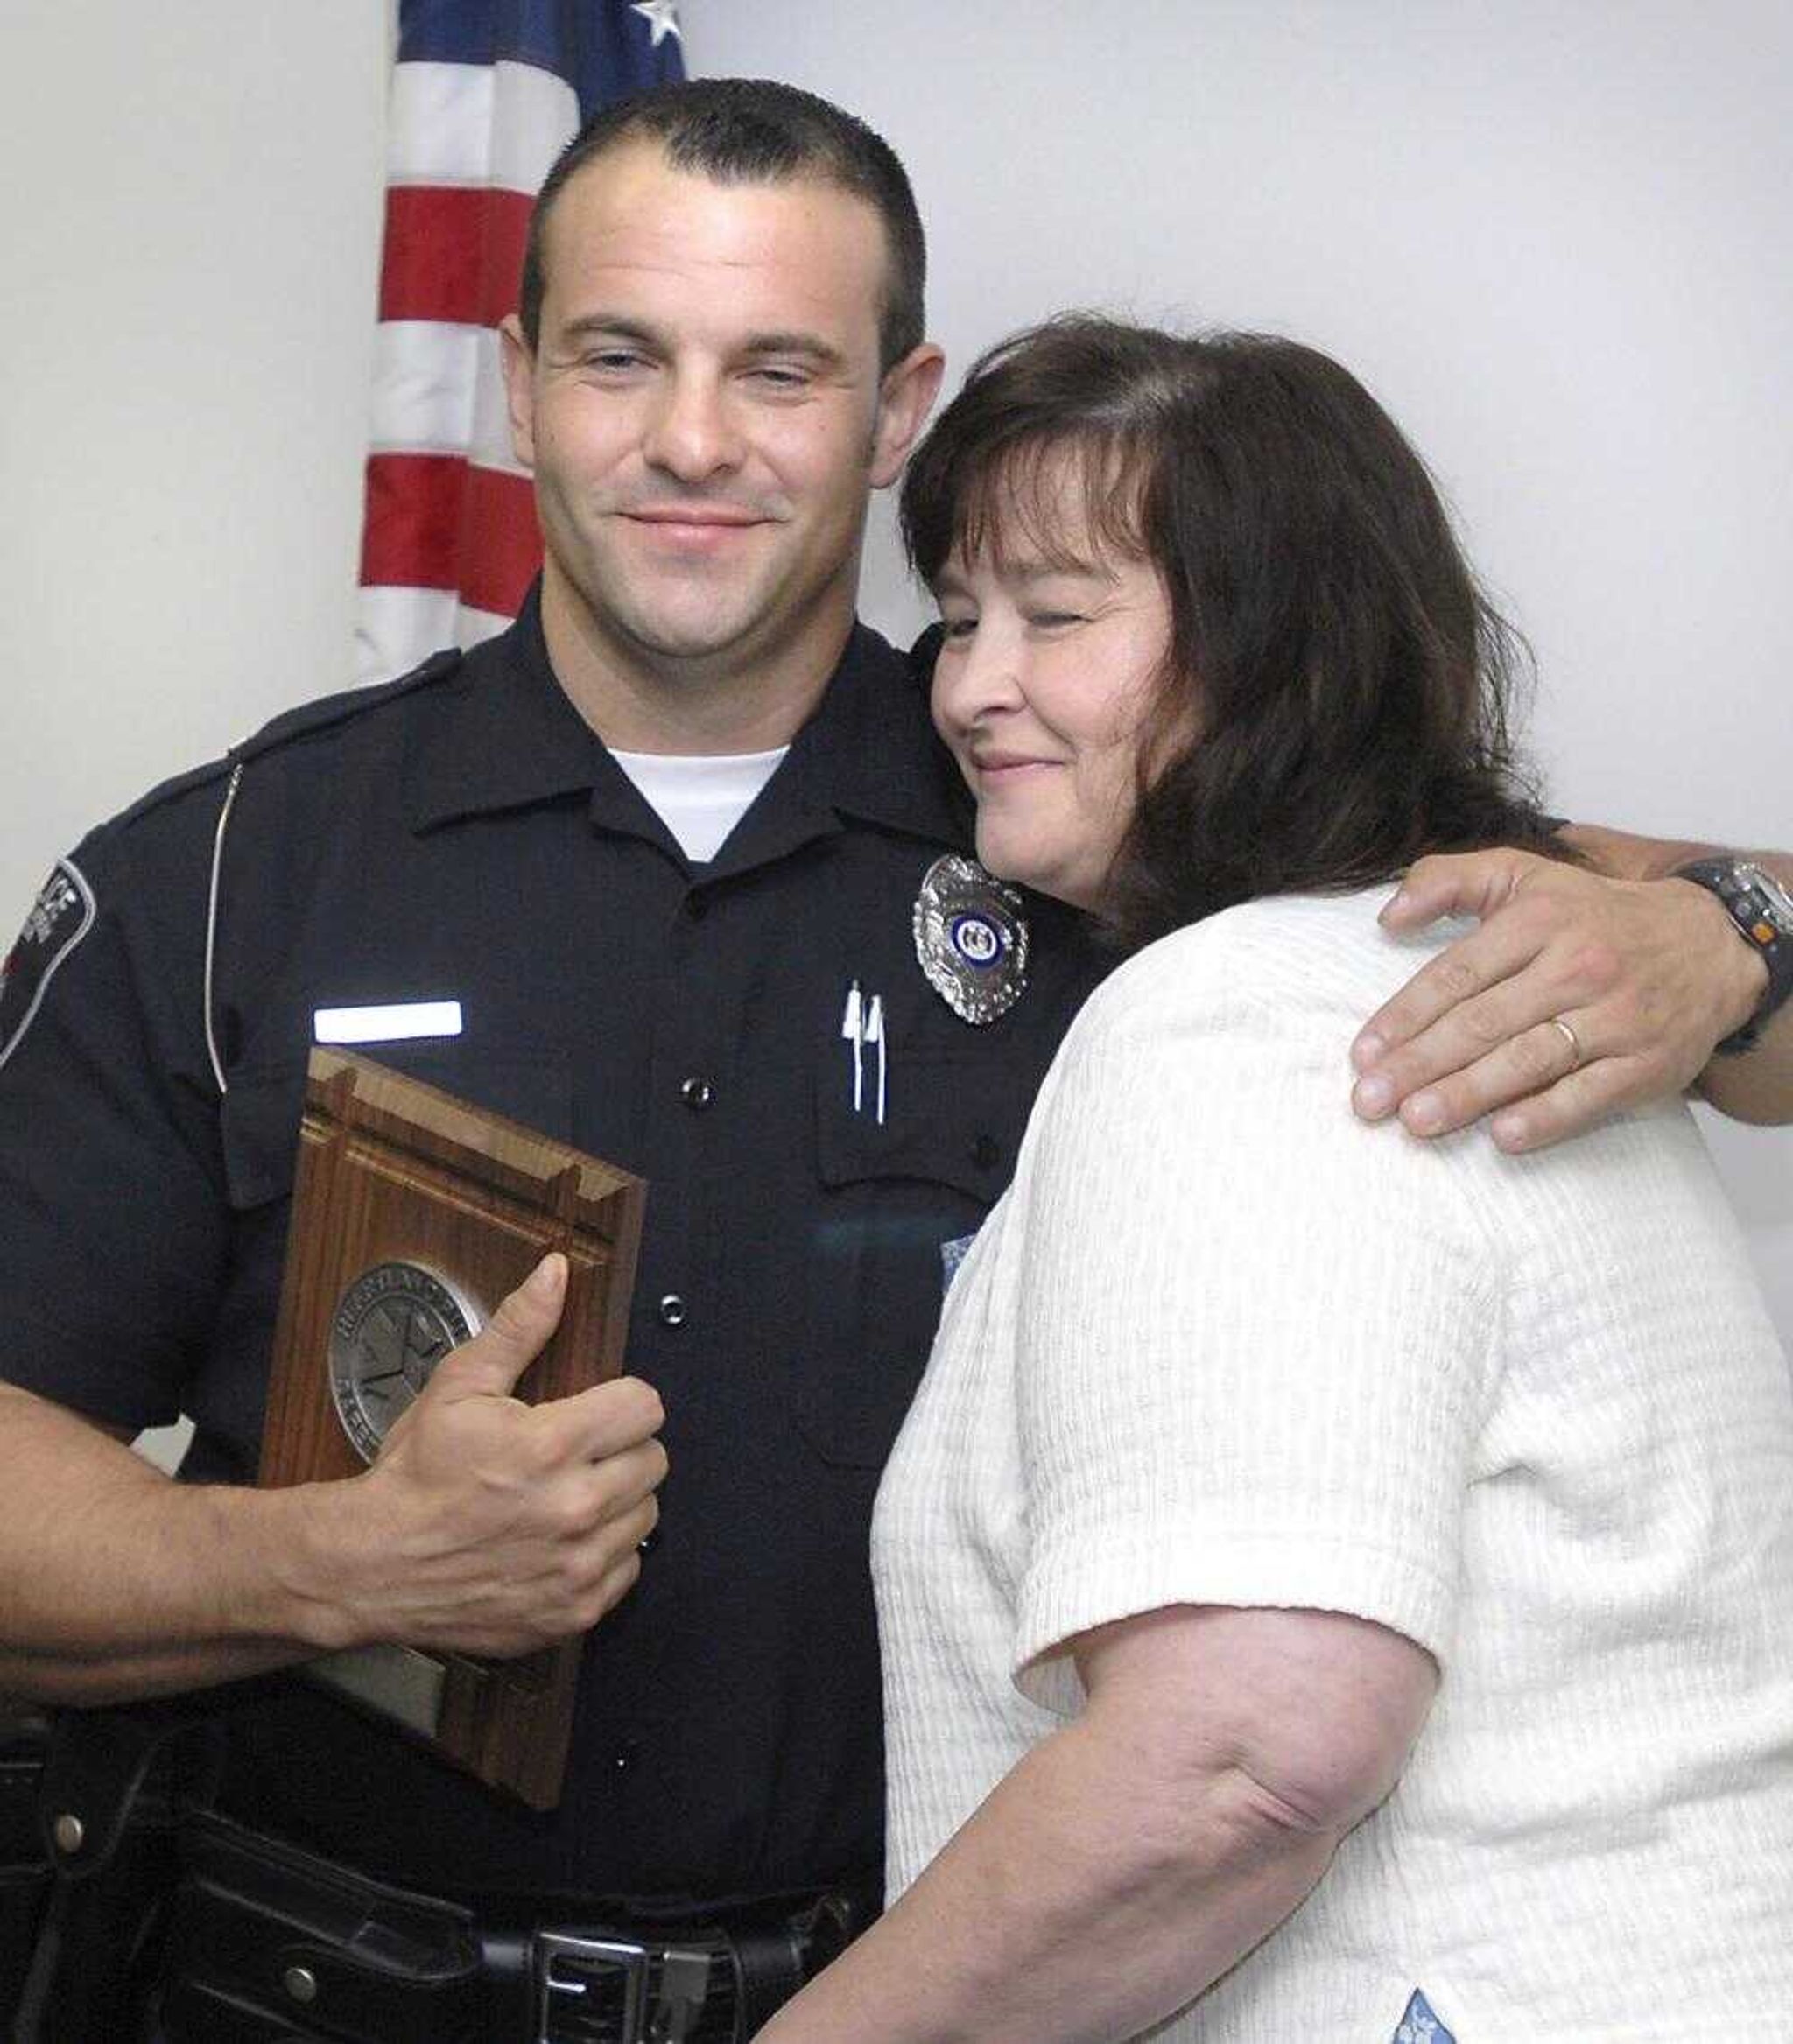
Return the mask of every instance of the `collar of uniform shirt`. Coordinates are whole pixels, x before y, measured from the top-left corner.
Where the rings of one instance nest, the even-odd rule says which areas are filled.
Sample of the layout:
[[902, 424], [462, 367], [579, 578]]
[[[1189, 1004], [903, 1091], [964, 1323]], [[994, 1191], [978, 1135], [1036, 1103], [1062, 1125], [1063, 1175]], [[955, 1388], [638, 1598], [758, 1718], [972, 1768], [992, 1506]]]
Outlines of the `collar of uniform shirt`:
[[538, 588], [531, 588], [513, 629], [472, 650], [445, 686], [456, 692], [453, 705], [411, 762], [404, 796], [405, 821], [418, 833], [461, 818], [523, 807], [559, 795], [590, 789], [608, 776], [623, 784], [620, 770], [554, 680], [542, 638]]
[[[531, 589], [512, 633], [470, 651], [459, 675], [443, 685], [459, 691], [453, 710], [412, 764], [404, 797], [409, 825], [419, 832], [460, 818], [517, 807], [585, 788], [635, 805], [620, 769], [573, 707], [552, 674], [541, 631], [538, 590]], [[783, 772], [805, 802], [939, 843], [964, 842], [969, 835], [970, 805], [959, 776], [916, 703], [927, 681], [874, 632], [856, 625], [817, 711], [794, 740]]]

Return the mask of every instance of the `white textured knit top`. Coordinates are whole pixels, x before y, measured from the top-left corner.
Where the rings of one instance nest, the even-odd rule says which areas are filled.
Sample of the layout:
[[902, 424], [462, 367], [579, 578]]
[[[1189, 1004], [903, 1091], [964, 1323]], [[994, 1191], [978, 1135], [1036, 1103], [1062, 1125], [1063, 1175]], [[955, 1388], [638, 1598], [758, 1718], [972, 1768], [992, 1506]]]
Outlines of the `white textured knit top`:
[[1046, 1079], [1009, 1191], [953, 1282], [932, 1360], [880, 1491], [874, 1541], [889, 1743], [891, 1892], [905, 1886], [1021, 1755], [1082, 1701], [1065, 1641], [1094, 1625], [1174, 1603], [1318, 1607], [1375, 1619], [1425, 1647], [1443, 1669], [1431, 1717], [1392, 1796], [1349, 1836], [1307, 1903], [1163, 2035], [1208, 2044], [1386, 2044], [1431, 2035], [1423, 2014], [1401, 2027], [1415, 1991], [1458, 2044], [1793, 2038], [1793, 1404], [1787, 1366], [1697, 1130], [1679, 1105], [1620, 1119], [1559, 1149], [1508, 1158], [1480, 1129], [1431, 1144], [1355, 1120], [1348, 1106], [1348, 1043], [1417, 961], [1374, 923], [1380, 896], [1258, 902], [1183, 931], [1129, 959], [1089, 1001]]

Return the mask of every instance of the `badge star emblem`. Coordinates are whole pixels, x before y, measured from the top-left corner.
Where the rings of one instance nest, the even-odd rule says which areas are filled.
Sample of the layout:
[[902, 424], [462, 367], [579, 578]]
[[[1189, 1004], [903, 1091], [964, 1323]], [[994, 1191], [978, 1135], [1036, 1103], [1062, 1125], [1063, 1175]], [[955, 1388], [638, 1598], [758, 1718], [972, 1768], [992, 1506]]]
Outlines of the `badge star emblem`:
[[637, 0], [629, 10], [647, 21], [650, 30], [652, 47], [657, 48], [667, 34], [671, 34], [682, 43], [682, 32], [677, 18], [676, 0]]

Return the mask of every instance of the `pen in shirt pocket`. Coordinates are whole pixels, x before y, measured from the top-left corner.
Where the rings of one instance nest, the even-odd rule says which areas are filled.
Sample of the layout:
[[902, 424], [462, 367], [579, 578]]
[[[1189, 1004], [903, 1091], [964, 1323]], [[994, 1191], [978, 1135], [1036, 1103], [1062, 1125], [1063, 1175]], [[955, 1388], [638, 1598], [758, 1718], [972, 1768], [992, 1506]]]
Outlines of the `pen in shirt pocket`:
[[847, 989], [840, 1031], [842, 1040], [850, 1044], [852, 1053], [850, 1104], [855, 1115], [866, 1111], [867, 1050], [874, 1051], [872, 1106], [877, 1125], [885, 1124], [888, 1098], [889, 1050], [882, 1000], [877, 994], [866, 994], [856, 979]]

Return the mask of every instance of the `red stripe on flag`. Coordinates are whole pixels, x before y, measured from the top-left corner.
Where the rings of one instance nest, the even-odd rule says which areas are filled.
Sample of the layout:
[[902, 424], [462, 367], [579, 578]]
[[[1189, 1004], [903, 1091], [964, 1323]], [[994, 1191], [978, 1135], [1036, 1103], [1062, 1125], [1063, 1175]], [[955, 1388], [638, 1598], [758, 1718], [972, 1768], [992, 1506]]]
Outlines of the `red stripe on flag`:
[[462, 526], [463, 556], [461, 590], [463, 600], [475, 608], [514, 617], [541, 565], [542, 553], [532, 480], [471, 464], [468, 466]]
[[454, 590], [471, 607], [514, 616], [541, 562], [540, 544], [531, 480], [476, 466], [456, 455], [389, 454], [372, 455], [367, 463], [366, 513], [360, 578], [361, 584]]
[[387, 193], [379, 316], [382, 320], [433, 320], [495, 327], [517, 306], [523, 256], [532, 199], [510, 190], [418, 186], [392, 187]]

